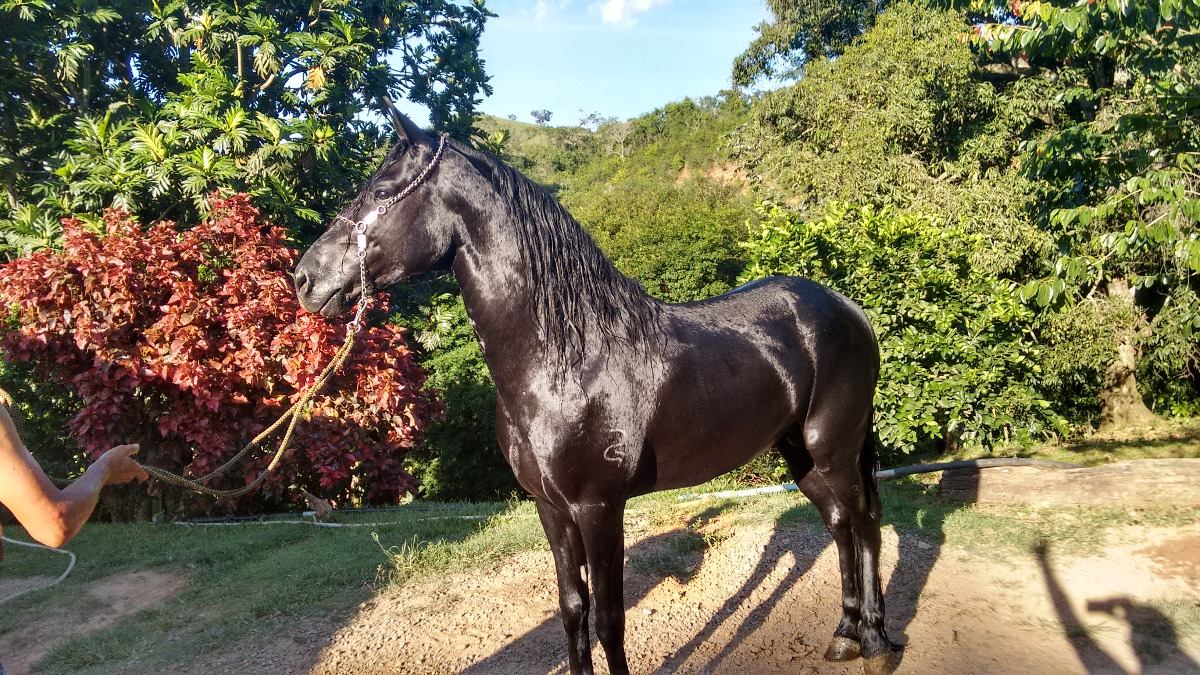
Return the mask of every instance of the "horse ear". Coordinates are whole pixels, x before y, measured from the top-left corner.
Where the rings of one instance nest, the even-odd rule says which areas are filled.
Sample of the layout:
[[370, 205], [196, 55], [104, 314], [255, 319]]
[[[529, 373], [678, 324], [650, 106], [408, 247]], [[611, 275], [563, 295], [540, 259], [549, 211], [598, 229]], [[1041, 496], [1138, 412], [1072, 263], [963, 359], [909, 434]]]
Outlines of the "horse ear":
[[385, 95], [380, 97], [392, 121], [394, 129], [398, 140], [406, 141], [410, 143], [415, 143], [418, 138], [423, 135], [420, 129], [410, 120], [396, 109], [390, 98]]
[[399, 140], [408, 140], [402, 114], [397, 110], [389, 97], [383, 94], [380, 99], [387, 113], [392, 120], [394, 132]]

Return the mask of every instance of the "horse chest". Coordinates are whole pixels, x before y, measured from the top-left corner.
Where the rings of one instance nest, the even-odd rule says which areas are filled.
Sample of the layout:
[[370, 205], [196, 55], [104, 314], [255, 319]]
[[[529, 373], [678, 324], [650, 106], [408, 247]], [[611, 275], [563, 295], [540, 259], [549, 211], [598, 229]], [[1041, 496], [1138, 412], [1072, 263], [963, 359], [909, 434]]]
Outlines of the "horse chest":
[[560, 504], [582, 500], [606, 499], [610, 495], [625, 492], [643, 465], [644, 423], [636, 420], [614, 418], [607, 410], [586, 405], [586, 401], [569, 415], [555, 405], [526, 419], [511, 413], [508, 407], [501, 404], [498, 416], [501, 445], [519, 483], [533, 495]]

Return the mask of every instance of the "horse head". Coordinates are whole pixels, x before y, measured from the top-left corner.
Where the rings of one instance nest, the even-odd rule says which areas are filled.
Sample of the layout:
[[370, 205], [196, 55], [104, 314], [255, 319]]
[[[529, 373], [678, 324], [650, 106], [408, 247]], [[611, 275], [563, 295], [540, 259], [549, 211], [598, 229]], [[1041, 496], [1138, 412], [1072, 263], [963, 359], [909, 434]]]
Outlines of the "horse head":
[[[305, 309], [331, 317], [340, 314], [363, 294], [361, 279], [365, 278], [370, 287], [383, 288], [404, 279], [447, 266], [451, 257], [455, 228], [452, 214], [442, 207], [449, 183], [442, 161], [447, 150], [445, 137], [431, 137], [388, 104], [398, 139], [382, 165], [357, 196], [335, 217], [321, 237], [306, 251], [295, 270], [294, 281], [300, 303]], [[360, 275], [359, 250], [360, 235], [365, 236], [364, 273]]]

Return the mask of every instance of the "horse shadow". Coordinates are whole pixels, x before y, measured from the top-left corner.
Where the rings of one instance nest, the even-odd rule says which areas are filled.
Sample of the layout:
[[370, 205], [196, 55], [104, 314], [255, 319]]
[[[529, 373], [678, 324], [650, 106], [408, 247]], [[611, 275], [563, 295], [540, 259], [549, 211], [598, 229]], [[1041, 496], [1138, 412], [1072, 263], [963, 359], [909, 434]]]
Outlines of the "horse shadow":
[[793, 563], [773, 590], [747, 613], [735, 629], [731, 638], [701, 671], [708, 672], [717, 668], [759, 627], [765, 624], [771, 611], [811, 568], [826, 546], [830, 545], [832, 541], [820, 546], [795, 547], [792, 543], [795, 533], [790, 524], [799, 523], [817, 524], [821, 518], [812, 504], [804, 504], [787, 510], [778, 516], [770, 538], [763, 547], [763, 552], [752, 571], [740, 588], [729, 596], [725, 602], [687, 643], [673, 653], [656, 672], [665, 674], [677, 671], [702, 649], [717, 631], [738, 612], [743, 605], [767, 580], [789, 553], [793, 556]]
[[[812, 568], [818, 558], [834, 543], [827, 533], [814, 534], [823, 541], [810, 544], [806, 534], [822, 530], [820, 514], [810, 502], [787, 509], [776, 518], [772, 532], [750, 574], [684, 645], [670, 653], [653, 672], [663, 674], [686, 670], [714, 673], [747, 639], [768, 622], [770, 613]], [[944, 525], [948, 516], [966, 504], [946, 502], [916, 486], [881, 485], [881, 497], [884, 503], [884, 525], [893, 525], [899, 538], [898, 560], [885, 589], [889, 636], [901, 645], [907, 643], [907, 631], [916, 617], [918, 601], [945, 543]], [[733, 501], [716, 504], [690, 519], [684, 528], [646, 538], [627, 548], [630, 564], [644, 574], [626, 576], [625, 609], [632, 609], [669, 576], [685, 584], [699, 573], [707, 545], [699, 531], [734, 505]], [[560, 652], [564, 640], [560, 615], [556, 612], [539, 625], [463, 671], [466, 675], [516, 671], [539, 659], [544, 662], [547, 648]], [[741, 618], [727, 640], [714, 654], [710, 641], [740, 614]], [[840, 593], [834, 592], [829, 600], [831, 632], [840, 608]], [[790, 563], [782, 577], [768, 593], [762, 594], [779, 568]], [[829, 634], [820, 636], [820, 649], [813, 647], [810, 654], [819, 660]], [[565, 672], [565, 650], [550, 671]], [[683, 565], [663, 561], [684, 559]], [[758, 600], [745, 611], [752, 597]], [[679, 556], [680, 551], [689, 551], [690, 555]]]
[[953, 501], [934, 494], [934, 487], [908, 483], [880, 483], [880, 492], [884, 515], [883, 525], [892, 525], [898, 536], [897, 562], [885, 588], [886, 618], [889, 638], [902, 649], [909, 641], [908, 631], [917, 615], [920, 597], [925, 589], [946, 542], [946, 521], [955, 512], [975, 502], [978, 494], [978, 470], [964, 472]]
[[[880, 484], [880, 493], [884, 506], [883, 526], [893, 525], [898, 537], [897, 565], [889, 576], [885, 592], [888, 636], [901, 648], [908, 643], [907, 631], [917, 615], [918, 602], [946, 541], [944, 527], [947, 517], [973, 500], [972, 482], [968, 476], [968, 489], [958, 497], [963, 501], [948, 502], [930, 494], [921, 486]], [[671, 673], [687, 663], [724, 624], [737, 613], [742, 604], [764, 584], [786, 555], [793, 556], [792, 565], [775, 588], [746, 614], [734, 631], [733, 636], [699, 671], [713, 672], [756, 630], [766, 622], [771, 611], [809, 571], [826, 548], [834, 546], [831, 537], [818, 546], [795, 546], [795, 523], [821, 526], [821, 514], [809, 503], [785, 511], [778, 517], [771, 537], [753, 571], [743, 584], [693, 637], [656, 672]], [[840, 610], [840, 585], [838, 593], [830, 599], [830, 626], [834, 624]], [[823, 650], [823, 641], [831, 637], [822, 635], [820, 650], [809, 650], [819, 659]]]
[[[709, 507], [690, 518], [683, 527], [642, 539], [625, 550], [631, 565], [636, 565], [644, 574], [635, 579], [626, 574], [624, 606], [626, 612], [636, 605], [652, 590], [668, 577], [673, 577], [683, 584], [694, 577], [699, 570], [707, 544], [700, 530], [731, 507], [731, 501]], [[565, 638], [560, 613], [556, 612], [540, 624], [484, 659], [464, 669], [461, 675], [477, 675], [527, 671], [530, 663], [544, 662], [547, 644], [562, 654], [556, 658], [556, 663], [548, 668], [548, 672], [566, 672]], [[598, 644], [593, 630], [592, 643]]]

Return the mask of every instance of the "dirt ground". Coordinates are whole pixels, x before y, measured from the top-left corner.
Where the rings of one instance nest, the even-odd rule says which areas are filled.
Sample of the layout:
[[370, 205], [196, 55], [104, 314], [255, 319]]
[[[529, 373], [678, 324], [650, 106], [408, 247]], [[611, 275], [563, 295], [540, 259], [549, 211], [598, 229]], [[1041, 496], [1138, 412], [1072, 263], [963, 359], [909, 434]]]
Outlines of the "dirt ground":
[[[1102, 555], [1065, 557], [1051, 549], [1029, 555], [986, 560], [962, 550], [885, 531], [884, 554], [889, 635], [906, 646], [900, 673], [1200, 673], [1200, 645], [1194, 634], [1186, 639], [1159, 609], [1162, 602], [1196, 606], [1200, 598], [1200, 527], [1113, 530]], [[629, 541], [626, 579], [627, 649], [634, 673], [859, 673], [860, 663], [830, 664], [820, 658], [837, 619], [839, 598], [836, 554], [824, 532], [808, 526], [720, 528], [722, 539], [707, 549], [694, 546], [697, 534], [675, 529]], [[228, 645], [180, 673], [469, 674], [565, 673], [565, 649], [549, 552], [537, 551], [518, 555], [499, 565], [379, 593], [350, 616], [312, 618], [266, 644]], [[54, 645], [48, 636], [92, 632], [174, 595], [186, 584], [182, 577], [146, 572], [115, 576], [92, 585], [77, 621], [37, 621], [23, 628], [5, 650], [23, 657], [5, 665], [19, 675]], [[607, 672], [601, 647], [593, 648], [598, 672]]]
[[[186, 587], [186, 578], [180, 575], [154, 571], [141, 571], [110, 576], [91, 584], [75, 606], [76, 611], [41, 617], [5, 635], [3, 649], [5, 670], [12, 675], [23, 675], [64, 637], [76, 637], [99, 631], [115, 624], [125, 618], [172, 598]], [[50, 578], [30, 577], [22, 579], [11, 579], [6, 582], [14, 592], [32, 585], [39, 585]]]
[[[899, 673], [1200, 673], [1200, 643], [1179, 637], [1171, 620], [1147, 602], [1199, 603], [1200, 597], [1200, 526], [1192, 529], [1128, 529], [1115, 531], [1104, 555], [1062, 558], [1051, 549], [1028, 557], [987, 561], [953, 548], [885, 532], [884, 555], [889, 632], [894, 641], [907, 644]], [[628, 656], [634, 673], [858, 673], [860, 664], [828, 664], [821, 657], [838, 615], [839, 592], [836, 554], [823, 530], [746, 528], [704, 552], [695, 551], [676, 576], [652, 571], [664, 551], [679, 552], [678, 531], [630, 541], [626, 591]], [[379, 594], [347, 621], [313, 624], [252, 654], [230, 652], [196, 666], [191, 673], [234, 672], [247, 667], [254, 672], [467, 674], [565, 673], [565, 649], [549, 552], [529, 552], [483, 573], [477, 571]], [[601, 647], [593, 648], [598, 672], [607, 672]]]

